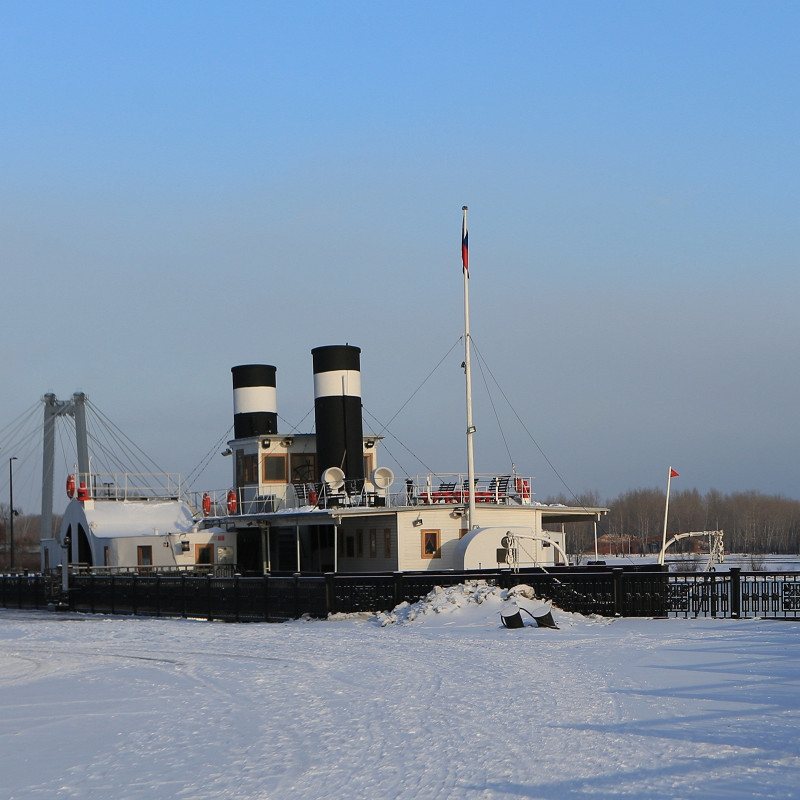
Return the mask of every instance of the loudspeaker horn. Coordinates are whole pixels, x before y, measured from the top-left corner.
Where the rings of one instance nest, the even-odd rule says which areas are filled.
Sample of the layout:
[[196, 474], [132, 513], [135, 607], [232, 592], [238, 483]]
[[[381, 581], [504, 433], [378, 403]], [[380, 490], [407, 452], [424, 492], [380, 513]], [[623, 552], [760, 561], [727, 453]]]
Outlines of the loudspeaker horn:
[[372, 474], [372, 481], [375, 486], [380, 489], [387, 489], [394, 483], [394, 475], [391, 469], [387, 467], [377, 467]]
[[332, 491], [337, 491], [344, 486], [345, 476], [343, 470], [337, 467], [329, 467], [322, 472], [322, 481], [325, 482]]

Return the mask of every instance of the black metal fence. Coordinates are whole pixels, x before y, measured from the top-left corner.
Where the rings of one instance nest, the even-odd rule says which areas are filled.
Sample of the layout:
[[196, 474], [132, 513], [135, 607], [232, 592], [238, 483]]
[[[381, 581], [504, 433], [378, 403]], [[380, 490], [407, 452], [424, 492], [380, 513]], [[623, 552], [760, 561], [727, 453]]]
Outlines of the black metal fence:
[[789, 619], [800, 619], [800, 572], [744, 572], [738, 568], [732, 568], [726, 573], [693, 573], [669, 575], [668, 594], [666, 605], [669, 616], [692, 617], [748, 618], [753, 617]]
[[16, 574], [14, 575], [0, 575], [0, 606], [7, 608], [43, 609], [48, 607], [53, 593], [51, 588], [52, 580], [47, 576], [39, 574]]
[[618, 568], [604, 571], [578, 571], [563, 569], [512, 571], [387, 573], [370, 575], [361, 574], [287, 575], [224, 578], [183, 575], [167, 576], [71, 575], [68, 602], [70, 610], [98, 613], [178, 616], [237, 621], [281, 621], [307, 615], [320, 618], [332, 613], [369, 612], [392, 609], [403, 601], [414, 603], [437, 586], [446, 587], [480, 579], [504, 589], [523, 583], [531, 585], [539, 596], [548, 598], [564, 610], [613, 616], [664, 616], [667, 591], [667, 573]]
[[186, 617], [234, 621], [280, 621], [307, 616], [322, 618], [329, 614], [389, 610], [404, 601], [415, 602], [437, 586], [445, 587], [479, 579], [505, 589], [524, 582], [564, 611], [606, 616], [743, 618], [747, 617], [800, 618], [800, 573], [747, 572], [734, 568], [727, 573], [669, 573], [653, 566], [632, 568], [566, 567], [541, 570], [379, 574], [269, 575], [261, 577], [224, 577], [181, 574], [70, 574], [68, 593], [62, 594], [60, 576], [0, 576], [0, 605], [10, 608], [36, 608], [59, 607], [79, 612], [151, 616]]

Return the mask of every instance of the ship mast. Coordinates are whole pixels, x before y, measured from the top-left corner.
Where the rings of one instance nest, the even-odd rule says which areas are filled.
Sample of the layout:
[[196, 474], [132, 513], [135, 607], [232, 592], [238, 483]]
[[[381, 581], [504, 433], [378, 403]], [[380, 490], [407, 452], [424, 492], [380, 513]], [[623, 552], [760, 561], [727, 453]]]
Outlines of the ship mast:
[[468, 255], [467, 206], [463, 206], [462, 239], [462, 253], [464, 296], [464, 345], [465, 349], [464, 366], [466, 388], [467, 462], [468, 477], [467, 484], [468, 503], [467, 522], [468, 531], [477, 526], [475, 516], [475, 479], [473, 437], [476, 430], [473, 423], [472, 400], [471, 371], [471, 342], [469, 318], [469, 276]]

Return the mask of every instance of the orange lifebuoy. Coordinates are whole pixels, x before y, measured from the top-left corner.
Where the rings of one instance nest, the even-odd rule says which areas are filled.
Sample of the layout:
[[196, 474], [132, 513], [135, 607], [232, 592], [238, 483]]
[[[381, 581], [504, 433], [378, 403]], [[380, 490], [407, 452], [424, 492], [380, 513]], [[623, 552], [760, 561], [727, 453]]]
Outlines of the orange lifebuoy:
[[202, 499], [202, 507], [204, 516], [208, 517], [210, 513], [211, 509], [211, 499], [209, 493], [205, 492]]
[[66, 483], [66, 491], [68, 498], [72, 499], [75, 493], [76, 484], [75, 483], [75, 477], [71, 474], [67, 476]]
[[227, 509], [230, 514], [235, 514], [237, 509], [237, 496], [235, 491], [231, 489], [228, 491], [227, 498]]

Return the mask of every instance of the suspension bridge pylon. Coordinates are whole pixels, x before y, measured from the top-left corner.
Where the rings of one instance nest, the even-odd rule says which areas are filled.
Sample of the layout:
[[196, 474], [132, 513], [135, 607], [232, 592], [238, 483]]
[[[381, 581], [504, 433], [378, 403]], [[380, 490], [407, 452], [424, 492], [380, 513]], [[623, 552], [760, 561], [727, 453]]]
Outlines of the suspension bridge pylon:
[[[75, 422], [76, 445], [79, 474], [89, 474], [89, 464], [88, 443], [86, 419], [86, 397], [84, 393], [77, 392], [68, 400], [58, 400], [55, 394], [49, 392], [43, 396], [44, 409], [43, 436], [41, 523], [40, 538], [42, 542], [53, 538], [52, 524], [53, 516], [55, 446], [55, 422], [58, 417], [72, 416]], [[44, 563], [44, 554], [42, 556], [42, 571], [48, 569], [49, 565]]]

